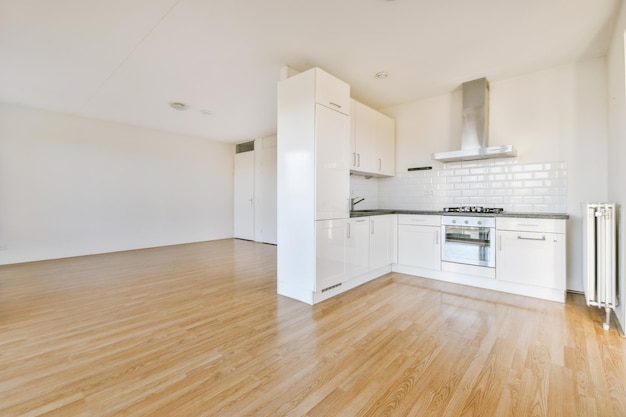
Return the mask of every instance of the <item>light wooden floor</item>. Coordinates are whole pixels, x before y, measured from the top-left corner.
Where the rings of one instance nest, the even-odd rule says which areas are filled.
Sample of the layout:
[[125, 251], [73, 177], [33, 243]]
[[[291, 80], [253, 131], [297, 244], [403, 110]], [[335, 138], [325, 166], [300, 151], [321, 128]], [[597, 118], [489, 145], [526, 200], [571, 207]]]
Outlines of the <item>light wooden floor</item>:
[[275, 247], [243, 241], [225, 240], [198, 244], [0, 267], [0, 416], [520, 416], [626, 416], [626, 339], [601, 329], [602, 312], [585, 308], [579, 296], [573, 297], [565, 305], [396, 274], [391, 274], [313, 307], [275, 294]]

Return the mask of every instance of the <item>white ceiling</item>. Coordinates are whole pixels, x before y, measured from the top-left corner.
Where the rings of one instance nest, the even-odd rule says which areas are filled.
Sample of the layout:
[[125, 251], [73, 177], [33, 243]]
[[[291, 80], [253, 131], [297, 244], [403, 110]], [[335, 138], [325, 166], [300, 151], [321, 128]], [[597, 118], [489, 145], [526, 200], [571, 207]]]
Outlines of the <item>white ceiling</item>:
[[[493, 81], [559, 65], [605, 55], [620, 0], [205, 0], [0, 0], [0, 101], [19, 104], [231, 142], [240, 142], [276, 132], [276, 84], [282, 66], [287, 65], [301, 71], [317, 65], [352, 85], [352, 96], [378, 109], [452, 91], [463, 82], [484, 76]], [[179, 100], [190, 105], [185, 112], [172, 110], [166, 103]], [[391, 73], [384, 81], [373, 77], [381, 70]]]

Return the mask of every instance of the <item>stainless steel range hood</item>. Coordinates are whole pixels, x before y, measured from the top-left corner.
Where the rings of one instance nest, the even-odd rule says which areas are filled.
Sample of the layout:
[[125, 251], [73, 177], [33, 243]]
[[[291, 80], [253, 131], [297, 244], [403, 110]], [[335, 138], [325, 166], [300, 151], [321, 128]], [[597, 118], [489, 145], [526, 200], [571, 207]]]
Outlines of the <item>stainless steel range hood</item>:
[[462, 127], [461, 150], [433, 153], [431, 159], [443, 162], [465, 161], [494, 158], [513, 157], [517, 155], [516, 149], [511, 145], [493, 146], [489, 148], [488, 143], [489, 105], [489, 84], [485, 77], [477, 80], [467, 82], [462, 85], [463, 96]]

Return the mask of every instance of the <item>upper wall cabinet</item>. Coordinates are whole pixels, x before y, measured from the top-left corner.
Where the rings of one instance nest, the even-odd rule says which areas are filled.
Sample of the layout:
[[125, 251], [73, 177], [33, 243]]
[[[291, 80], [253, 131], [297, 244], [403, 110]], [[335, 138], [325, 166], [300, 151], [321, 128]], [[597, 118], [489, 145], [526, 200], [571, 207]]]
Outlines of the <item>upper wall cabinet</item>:
[[342, 113], [348, 115], [350, 114], [350, 85], [322, 70], [317, 67], [314, 71], [315, 81], [314, 85], [315, 91], [315, 102]]
[[353, 99], [351, 103], [351, 172], [359, 174], [378, 176], [395, 176], [395, 123], [393, 119]]

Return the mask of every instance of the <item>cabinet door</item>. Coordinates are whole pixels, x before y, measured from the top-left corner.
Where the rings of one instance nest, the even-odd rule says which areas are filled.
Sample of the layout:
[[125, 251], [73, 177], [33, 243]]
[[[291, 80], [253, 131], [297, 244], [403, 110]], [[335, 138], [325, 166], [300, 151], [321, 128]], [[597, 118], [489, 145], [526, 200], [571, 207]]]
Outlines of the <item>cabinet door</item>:
[[[316, 169], [315, 176], [316, 180], [315, 189], [316, 211], [316, 220], [347, 218], [349, 209], [349, 159], [350, 121], [349, 116], [317, 104], [315, 122], [315, 161]], [[295, 177], [292, 181], [298, 181]]]
[[370, 269], [372, 270], [386, 266], [391, 265], [393, 261], [394, 242], [395, 238], [393, 216], [372, 216], [370, 219]]
[[350, 85], [340, 80], [328, 73], [316, 67], [316, 83], [315, 88], [316, 98], [316, 102], [324, 106], [348, 115], [350, 114]]
[[386, 175], [391, 176], [395, 175], [395, 121], [389, 117], [380, 113], [377, 114], [376, 133], [376, 142], [375, 160], [377, 171], [380, 175]]
[[377, 173], [376, 146], [376, 134], [377, 112], [369, 107], [358, 102], [354, 102], [354, 114], [351, 116], [355, 118], [355, 155], [353, 155], [352, 160], [354, 166], [353, 169], [360, 172], [373, 173]]
[[367, 273], [369, 270], [370, 243], [369, 228], [369, 217], [362, 217], [360, 218], [349, 219], [348, 226], [347, 250], [348, 254], [349, 274], [351, 278]]
[[344, 219], [332, 220], [316, 221], [316, 292], [348, 280], [348, 270], [346, 244], [347, 234], [347, 224], [348, 220]]
[[536, 286], [565, 290], [565, 234], [511, 231], [496, 231], [496, 279]]
[[441, 269], [440, 227], [428, 226], [399, 225], [398, 230], [398, 264], [437, 270]]

